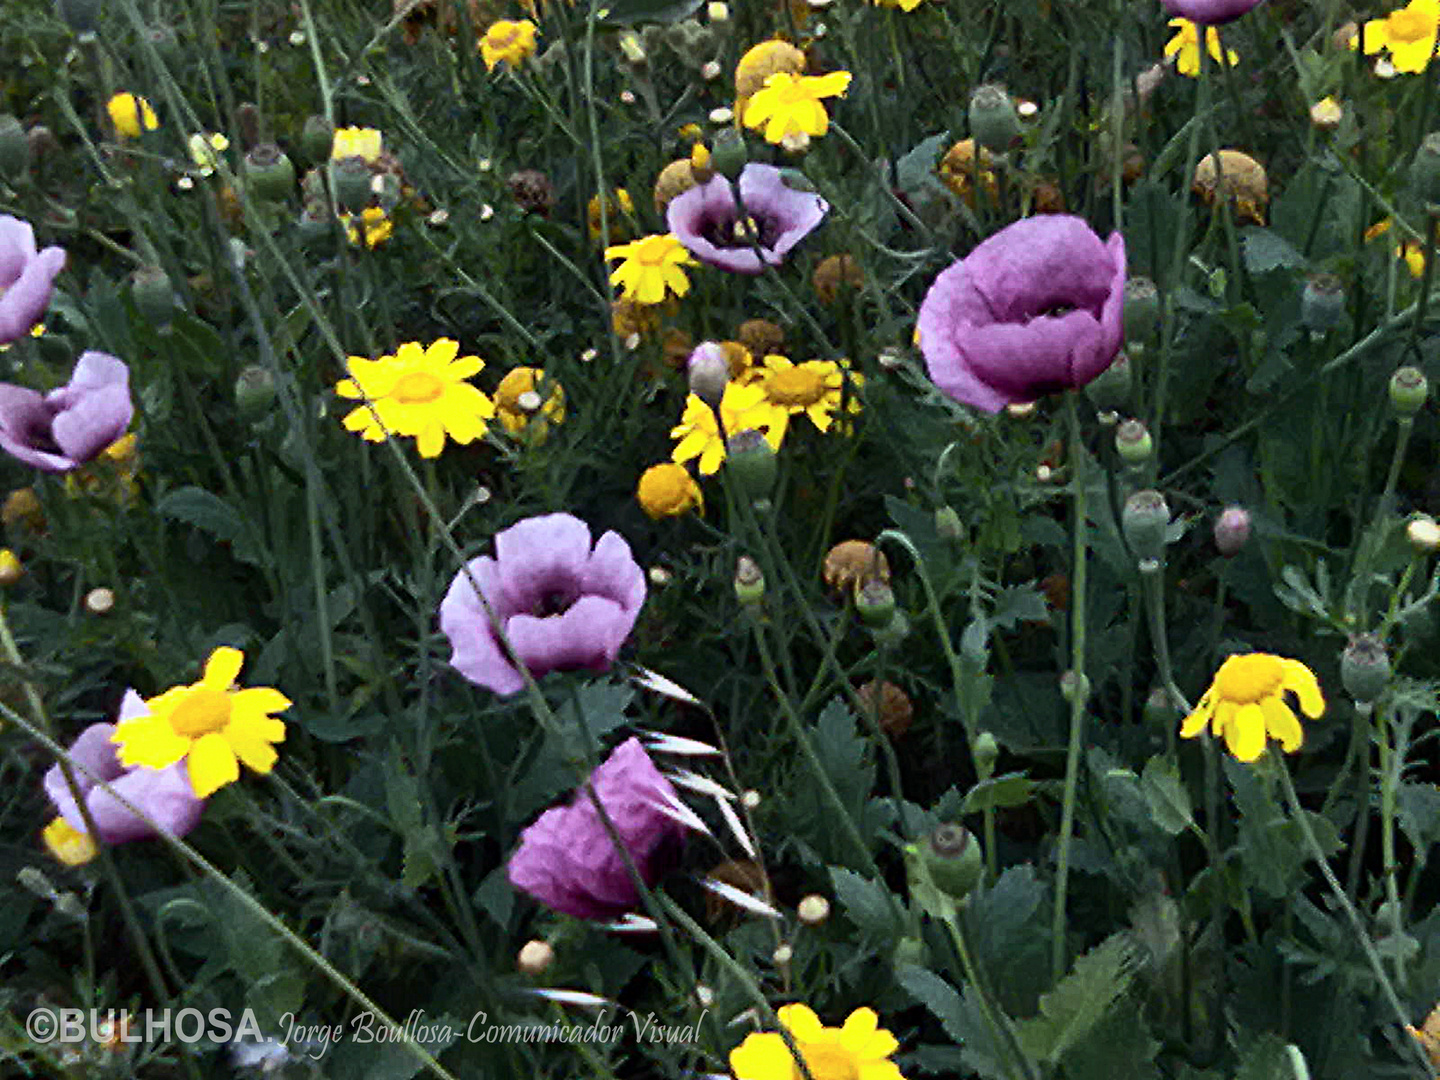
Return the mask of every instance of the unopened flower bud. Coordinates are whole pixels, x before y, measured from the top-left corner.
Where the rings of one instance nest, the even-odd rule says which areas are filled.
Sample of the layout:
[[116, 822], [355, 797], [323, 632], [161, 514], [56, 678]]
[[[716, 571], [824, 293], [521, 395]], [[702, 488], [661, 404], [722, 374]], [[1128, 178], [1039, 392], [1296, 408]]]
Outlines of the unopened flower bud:
[[792, 946], [787, 943], [782, 943], [773, 950], [771, 959], [774, 966], [778, 968], [783, 968], [792, 962], [794, 957], [794, 951]]
[[348, 212], [359, 213], [369, 205], [371, 197], [371, 171], [364, 159], [358, 156], [352, 156], [330, 162], [329, 167], [338, 207]]
[[1396, 370], [1389, 381], [1388, 392], [1392, 408], [1398, 419], [1409, 419], [1416, 415], [1424, 406], [1428, 397], [1428, 381], [1424, 373], [1417, 368], [1406, 365]]
[[727, 450], [725, 464], [726, 473], [734, 479], [741, 492], [754, 501], [769, 499], [773, 491], [778, 468], [775, 450], [760, 430], [744, 429], [729, 436], [726, 442]]
[[753, 811], [758, 808], [761, 803], [762, 798], [759, 792], [753, 789], [748, 789], [741, 794], [741, 805], [748, 811]]
[[963, 539], [965, 535], [965, 530], [957, 511], [951, 506], [947, 504], [942, 506], [935, 511], [935, 526], [936, 532], [943, 540], [956, 541]]
[[1127, 353], [1123, 350], [1116, 355], [1112, 363], [1085, 386], [1085, 393], [1100, 412], [1112, 412], [1129, 407], [1132, 401], [1134, 382], [1133, 376], [1134, 366]]
[[16, 116], [5, 114], [0, 116], [0, 176], [12, 183], [19, 180], [28, 167], [31, 153], [30, 140]]
[[735, 128], [722, 128], [714, 135], [710, 152], [710, 167], [716, 172], [733, 182], [737, 180], [748, 160], [748, 150], [743, 134]]
[[1410, 181], [1413, 192], [1423, 203], [1430, 204], [1440, 203], [1440, 132], [1432, 132], [1423, 138], [1414, 158], [1410, 172]]
[[712, 0], [707, 6], [707, 18], [712, 23], [725, 23], [731, 18], [728, 4], [719, 0]]
[[131, 276], [132, 296], [137, 309], [146, 320], [157, 327], [163, 329], [169, 326], [177, 310], [177, 303], [174, 289], [168, 275], [159, 267], [146, 267], [135, 271]]
[[972, 757], [980, 780], [986, 780], [992, 775], [1000, 753], [999, 745], [993, 734], [987, 731], [983, 731], [976, 737], [972, 750]]
[[713, 409], [718, 408], [730, 378], [729, 358], [724, 348], [718, 342], [706, 341], [699, 344], [691, 353], [687, 362], [687, 372], [690, 391]]
[[748, 556], [741, 556], [738, 560], [733, 582], [736, 598], [744, 608], [754, 608], [762, 601], [765, 593], [765, 581], [763, 573], [757, 563]]
[[1002, 87], [987, 84], [976, 88], [970, 99], [968, 113], [971, 135], [980, 146], [995, 152], [1006, 152], [1021, 140], [1022, 128], [1013, 99]]
[[19, 582], [24, 575], [24, 567], [14, 552], [9, 548], [2, 548], [0, 552], [0, 587], [9, 587]]
[[322, 163], [330, 158], [334, 141], [334, 127], [323, 115], [311, 115], [306, 119], [300, 136], [299, 145], [306, 161], [312, 164]]
[[818, 894], [811, 894], [804, 897], [797, 906], [797, 915], [801, 922], [807, 925], [813, 926], [821, 924], [828, 919], [830, 912], [830, 903], [826, 898]]
[[1153, 280], [1144, 276], [1134, 276], [1127, 279], [1124, 290], [1123, 307], [1123, 318], [1126, 342], [1149, 346], [1158, 339], [1160, 308], [1158, 288]]
[[870, 579], [857, 591], [855, 600], [857, 613], [866, 625], [878, 629], [887, 626], [894, 617], [896, 610], [896, 603], [893, 591], [887, 583], [878, 579]]
[[1334, 328], [1344, 314], [1346, 299], [1343, 283], [1338, 276], [1328, 273], [1317, 273], [1308, 278], [1301, 297], [1301, 320], [1304, 326], [1313, 333], [1323, 334]]
[[1328, 96], [1312, 104], [1309, 112], [1310, 120], [1313, 127], [1320, 131], [1328, 133], [1334, 131], [1339, 127], [1344, 115], [1343, 109], [1339, 102], [1332, 96]]
[[260, 143], [244, 156], [242, 168], [247, 188], [255, 198], [266, 201], [281, 202], [288, 200], [295, 190], [296, 174], [293, 163], [278, 145], [271, 143]]
[[1157, 567], [1163, 558], [1170, 515], [1168, 506], [1161, 492], [1147, 489], [1133, 493], [1127, 500], [1122, 513], [1122, 526], [1125, 537], [1142, 568]]
[[1251, 518], [1248, 511], [1238, 506], [1226, 507], [1216, 519], [1213, 530], [1213, 537], [1216, 548], [1223, 557], [1232, 557], [1242, 550], [1249, 538], [1251, 526]]
[[101, 587], [92, 590], [85, 596], [84, 605], [89, 613], [95, 615], [104, 615], [109, 613], [115, 605], [115, 593], [110, 589]]
[[1154, 451], [1153, 440], [1145, 425], [1137, 419], [1123, 421], [1116, 429], [1115, 438], [1115, 447], [1122, 460], [1131, 465], [1142, 465], [1152, 457]]
[[1413, 549], [1419, 554], [1430, 554], [1440, 549], [1440, 525], [1433, 519], [1424, 515], [1418, 515], [1407, 524], [1406, 536]]
[[237, 409], [241, 419], [246, 422], [254, 422], [267, 412], [276, 398], [276, 389], [273, 377], [268, 368], [260, 365], [249, 365], [242, 370], [236, 380], [234, 390]]
[[937, 828], [917, 845], [910, 845], [910, 849], [919, 849], [916, 853], [923, 862], [934, 885], [954, 899], [962, 899], [970, 893], [979, 881], [983, 870], [981, 846], [965, 827], [957, 824], [944, 824]]
[[1077, 674], [1074, 670], [1070, 669], [1061, 674], [1059, 681], [1059, 690], [1062, 697], [1066, 702], [1073, 702], [1078, 694], [1081, 698], [1082, 704], [1089, 699], [1090, 684], [1087, 676], [1082, 673]]
[[1342, 654], [1340, 667], [1342, 682], [1347, 692], [1357, 704], [1368, 705], [1378, 698], [1390, 681], [1392, 672], [1391, 665], [1385, 645], [1377, 635], [1366, 633], [1352, 637]]
[[527, 942], [520, 950], [517, 956], [517, 968], [523, 975], [536, 976], [544, 973], [555, 960], [554, 948], [548, 943], [542, 940], [535, 939]]

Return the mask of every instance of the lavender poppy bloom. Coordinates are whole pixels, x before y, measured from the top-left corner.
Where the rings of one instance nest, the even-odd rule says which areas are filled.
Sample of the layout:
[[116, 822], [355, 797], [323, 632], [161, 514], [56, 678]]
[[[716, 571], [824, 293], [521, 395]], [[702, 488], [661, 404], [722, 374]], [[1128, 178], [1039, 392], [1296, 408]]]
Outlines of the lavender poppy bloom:
[[49, 304], [55, 278], [66, 264], [66, 252], [56, 245], [37, 253], [33, 230], [30, 224], [9, 214], [0, 217], [0, 344], [7, 344], [24, 336], [39, 320]]
[[1053, 390], [1082, 387], [1110, 365], [1122, 342], [1126, 263], [1124, 239], [1117, 231], [1103, 244], [1080, 217], [1049, 213], [1015, 222], [980, 243], [970, 254], [938, 275], [922, 304], [917, 325], [918, 340], [931, 378], [949, 397], [993, 413], [1007, 404], [1029, 402]]
[[[791, 188], [783, 180], [782, 169], [752, 162], [742, 169], [738, 182], [740, 202], [754, 229], [753, 233], [743, 223], [731, 183], [720, 174], [672, 199], [667, 211], [667, 226], [687, 250], [704, 262], [732, 272], [759, 274], [765, 264], [776, 265], [823, 220], [829, 208], [827, 202], [816, 193]], [[759, 254], [751, 237], [758, 238]]]
[[133, 415], [126, 363], [106, 353], [88, 351], [80, 355], [68, 384], [45, 395], [31, 389], [0, 382], [0, 447], [22, 461], [49, 472], [68, 472], [91, 460], [122, 436]]
[[[205, 803], [194, 796], [186, 763], [182, 761], [161, 770], [139, 767], [125, 768], [120, 763], [110, 739], [117, 726], [106, 722], [88, 726], [68, 749], [73, 760], [96, 777], [109, 783], [118, 793], [148, 815], [167, 832], [178, 837], [185, 835], [199, 822]], [[155, 831], [77, 767], [74, 771], [77, 786], [96, 825], [100, 838], [107, 844], [119, 844], [156, 835]], [[47, 794], [61, 816], [75, 830], [86, 833], [86, 824], [57, 763], [48, 770], [42, 782]], [[140, 696], [133, 689], [126, 692], [117, 717], [123, 721], [148, 712]]]
[[1233, 21], [1257, 6], [1262, 0], [1162, 0], [1163, 6], [1173, 15], [1188, 19], [1200, 25], [1217, 25]]
[[[578, 790], [569, 805], [552, 807], [522, 833], [520, 847], [510, 860], [506, 871], [512, 884], [555, 911], [586, 919], [614, 919], [635, 908], [640, 900], [625, 865], [587, 792]], [[662, 776], [637, 738], [632, 737], [615, 749], [590, 777], [595, 791], [643, 881], [652, 886], [673, 863], [686, 830], [664, 806], [678, 803], [678, 795], [669, 781]]]
[[608, 670], [633, 626], [646, 595], [645, 579], [625, 540], [613, 531], [603, 534], [592, 550], [590, 529], [585, 522], [564, 512], [525, 519], [495, 535], [495, 557], [479, 556], [455, 577], [439, 609], [441, 628], [452, 644], [451, 664], [467, 679], [505, 696], [521, 689], [525, 682], [508, 657], [470, 579], [477, 583], [516, 655], [536, 678], [552, 670]]

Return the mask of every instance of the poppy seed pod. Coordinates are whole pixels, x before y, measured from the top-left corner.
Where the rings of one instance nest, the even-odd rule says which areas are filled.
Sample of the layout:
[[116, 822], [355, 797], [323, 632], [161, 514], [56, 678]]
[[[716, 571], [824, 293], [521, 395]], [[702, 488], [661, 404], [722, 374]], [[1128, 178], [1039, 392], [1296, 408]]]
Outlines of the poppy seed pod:
[[895, 616], [896, 602], [893, 591], [888, 584], [877, 579], [867, 580], [855, 595], [856, 611], [867, 626], [878, 629], [887, 626]]
[[235, 382], [234, 391], [237, 411], [243, 421], [252, 422], [264, 415], [275, 401], [276, 389], [273, 377], [268, 369], [260, 365], [249, 365], [241, 371]]
[[359, 213], [369, 206], [371, 198], [371, 171], [364, 159], [358, 156], [351, 156], [332, 161], [329, 166], [337, 204], [342, 210], [353, 213]]
[[1249, 538], [1251, 526], [1251, 519], [1248, 511], [1238, 505], [1226, 508], [1217, 518], [1214, 526], [1213, 535], [1216, 548], [1223, 557], [1232, 557], [1241, 551]]
[[1124, 319], [1125, 339], [1127, 343], [1149, 346], [1158, 341], [1160, 308], [1158, 288], [1153, 280], [1148, 277], [1138, 275], [1127, 278], [1124, 291]]
[[1322, 334], [1334, 328], [1344, 314], [1346, 298], [1342, 281], [1337, 275], [1326, 273], [1317, 273], [1308, 278], [1301, 297], [1301, 320], [1304, 326], [1313, 333]]
[[177, 309], [175, 291], [167, 274], [159, 267], [146, 267], [135, 271], [131, 276], [132, 294], [137, 310], [149, 322], [161, 328], [167, 327], [171, 322]]
[[1425, 204], [1440, 204], [1440, 132], [1431, 132], [1422, 139], [1410, 169], [1410, 184], [1415, 195]]
[[762, 432], [754, 429], [744, 429], [729, 436], [726, 441], [727, 453], [725, 463], [726, 473], [736, 480], [741, 491], [753, 501], [768, 499], [773, 491], [778, 468], [776, 452]]
[[1388, 392], [1392, 409], [1398, 419], [1412, 419], [1424, 406], [1428, 397], [1428, 381], [1424, 373], [1417, 368], [1406, 365], [1396, 370], [1389, 381]]
[[256, 198], [272, 202], [282, 202], [288, 199], [295, 190], [296, 174], [293, 164], [280, 147], [273, 143], [262, 143], [250, 150], [243, 159], [242, 168], [246, 184]]
[[1122, 514], [1122, 526], [1125, 537], [1142, 569], [1152, 565], [1157, 568], [1163, 558], [1170, 515], [1168, 506], [1161, 492], [1147, 489], [1133, 493], [1126, 501]]
[[1378, 698], [1390, 681], [1392, 672], [1387, 650], [1383, 642], [1375, 634], [1358, 634], [1350, 639], [1341, 657], [1341, 678], [1346, 690], [1357, 704], [1368, 705]]
[[1136, 419], [1129, 419], [1118, 425], [1115, 434], [1115, 447], [1122, 460], [1131, 465], [1141, 465], [1150, 460], [1154, 451], [1152, 438], [1143, 422]]
[[728, 180], [736, 181], [748, 162], [748, 149], [743, 134], [735, 128], [724, 128], [716, 133], [710, 152], [710, 167]]
[[994, 152], [1004, 152], [1021, 142], [1022, 128], [1014, 101], [1003, 88], [995, 85], [982, 85], [974, 91], [969, 101], [968, 116], [972, 136], [979, 145]]
[[1085, 387], [1086, 395], [1100, 412], [1113, 412], [1130, 406], [1133, 397], [1134, 383], [1134, 367], [1127, 353], [1122, 350], [1111, 364]]
[[916, 847], [933, 884], [954, 899], [964, 899], [979, 882], [983, 869], [980, 844], [967, 829], [957, 824], [944, 824], [934, 830]]
[[334, 140], [334, 126], [322, 115], [311, 115], [306, 120], [303, 126], [299, 142], [300, 148], [306, 160], [311, 163], [322, 163], [330, 158]]
[[741, 556], [737, 561], [733, 582], [736, 596], [743, 608], [752, 609], [763, 600], [765, 589], [765, 581], [763, 573], [757, 563], [748, 556]]
[[18, 119], [12, 115], [0, 115], [0, 177], [11, 182], [17, 181], [25, 172], [28, 167], [31, 153], [30, 141]]

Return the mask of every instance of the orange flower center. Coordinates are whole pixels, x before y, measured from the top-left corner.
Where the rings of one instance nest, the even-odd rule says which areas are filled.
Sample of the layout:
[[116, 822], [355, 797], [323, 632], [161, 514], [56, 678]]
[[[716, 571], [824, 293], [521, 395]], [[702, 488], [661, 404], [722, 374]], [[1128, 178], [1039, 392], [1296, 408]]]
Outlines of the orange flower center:
[[809, 407], [822, 401], [827, 391], [824, 377], [817, 372], [797, 366], [792, 368], [772, 373], [766, 384], [767, 395], [774, 404], [792, 407]]
[[170, 720], [172, 728], [177, 734], [194, 737], [218, 731], [225, 727], [230, 718], [231, 708], [227, 692], [197, 686], [174, 710]]
[[1277, 693], [1281, 685], [1284, 675], [1282, 667], [1277, 658], [1266, 654], [1249, 654], [1229, 657], [1221, 666], [1215, 678], [1215, 687], [1219, 698], [1241, 704], [1253, 704]]
[[[859, 1080], [860, 1073], [854, 1055], [837, 1043], [801, 1043], [800, 1049], [811, 1075], [816, 1080]], [[802, 1074], [792, 1061], [792, 1073], [794, 1080], [801, 1080]]]
[[445, 382], [430, 372], [411, 372], [399, 378], [389, 396], [404, 404], [429, 404], [440, 398], [445, 391]]

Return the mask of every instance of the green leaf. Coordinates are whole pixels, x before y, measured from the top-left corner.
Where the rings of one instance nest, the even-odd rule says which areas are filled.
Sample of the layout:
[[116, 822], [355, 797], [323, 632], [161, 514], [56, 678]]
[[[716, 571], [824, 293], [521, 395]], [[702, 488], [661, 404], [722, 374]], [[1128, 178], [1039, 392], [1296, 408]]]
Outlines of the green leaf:
[[898, 933], [894, 911], [888, 892], [883, 885], [852, 871], [838, 867], [831, 867], [830, 872], [835, 895], [844, 914], [864, 932], [893, 937]]
[[994, 1043], [989, 1026], [970, 987], [963, 995], [942, 978], [929, 970], [914, 965], [904, 964], [896, 968], [896, 980], [913, 999], [930, 1011], [940, 1023], [945, 1033], [959, 1045], [966, 1067], [988, 1080], [1011, 1080], [1013, 1074], [1008, 1064], [1008, 1054]]
[[1160, 1076], [1153, 1061], [1160, 1046], [1137, 1016], [1125, 1009], [1112, 1011], [1103, 1019], [1065, 1055], [1063, 1070], [1065, 1080], [1114, 1080], [1122, 1077], [1126, 1080], [1149, 1080]]
[[1057, 1063], [1104, 1019], [1129, 986], [1138, 965], [1135, 946], [1125, 932], [1113, 935], [1095, 948], [1078, 958], [1072, 971], [1040, 998], [1040, 1015], [1017, 1024], [1017, 1037], [1023, 1049], [1032, 1057], [1053, 1065]]
[[1246, 267], [1252, 274], [1264, 274], [1278, 269], [1304, 267], [1306, 261], [1303, 255], [1288, 241], [1272, 230], [1252, 225], [1242, 229], [1243, 256]]
[[1292, 1080], [1293, 1074], [1290, 1069], [1284, 1041], [1272, 1033], [1263, 1032], [1249, 1042], [1242, 1054], [1236, 1080]]
[[1004, 587], [996, 595], [989, 617], [992, 626], [1002, 629], [1011, 629], [1021, 621], [1049, 623], [1050, 615], [1044, 594], [1034, 583], [1024, 585]]
[[896, 185], [908, 196], [939, 182], [935, 178], [936, 167], [942, 153], [949, 144], [950, 134], [948, 130], [922, 140], [895, 162]]
[[1177, 764], [1172, 756], [1158, 755], [1149, 759], [1143, 769], [1141, 779], [1142, 790], [1151, 811], [1152, 818], [1161, 829], [1173, 836], [1183, 831], [1194, 822], [1189, 795], [1180, 779]]
[[162, 516], [196, 527], [221, 543], [229, 544], [231, 555], [237, 560], [262, 568], [268, 563], [254, 539], [255, 531], [250, 522], [236, 509], [224, 500], [210, 492], [195, 486], [187, 486], [172, 491], [162, 498], [156, 508]]
[[1415, 856], [1422, 866], [1426, 861], [1429, 847], [1440, 839], [1440, 789], [1433, 784], [1414, 782], [1401, 782], [1397, 792], [1397, 808], [1399, 825], [1414, 849]]
[[962, 807], [962, 814], [977, 813], [990, 808], [1007, 808], [1023, 805], [1033, 797], [1037, 784], [1021, 774], [1008, 774], [979, 782], [967, 792]]

